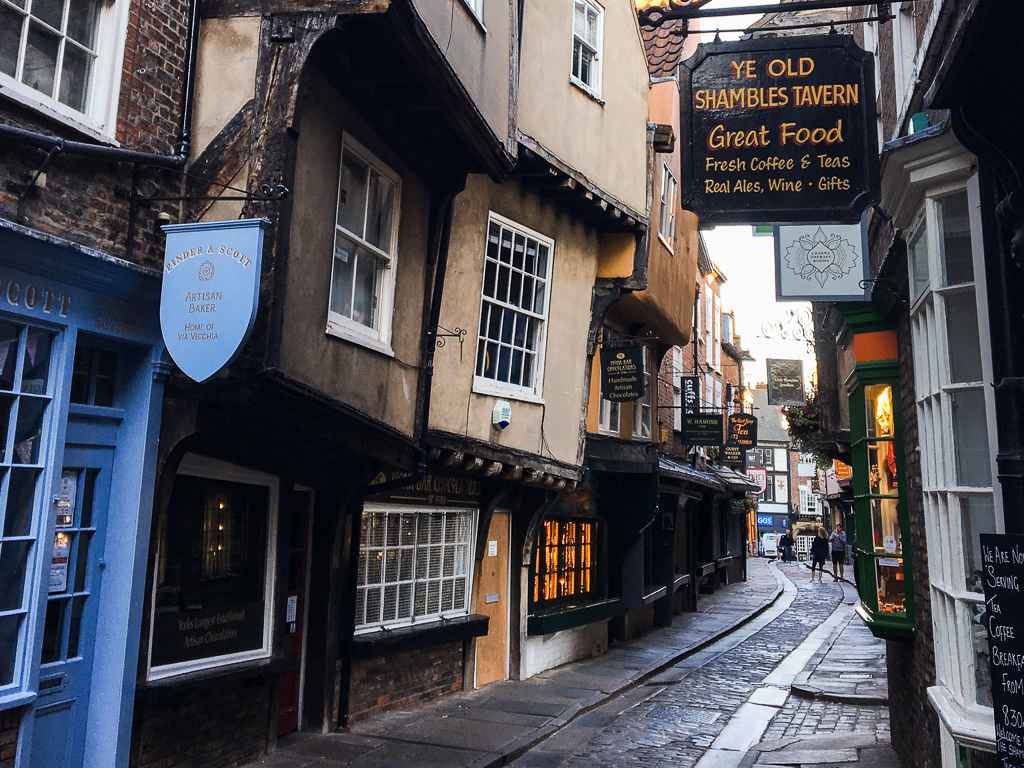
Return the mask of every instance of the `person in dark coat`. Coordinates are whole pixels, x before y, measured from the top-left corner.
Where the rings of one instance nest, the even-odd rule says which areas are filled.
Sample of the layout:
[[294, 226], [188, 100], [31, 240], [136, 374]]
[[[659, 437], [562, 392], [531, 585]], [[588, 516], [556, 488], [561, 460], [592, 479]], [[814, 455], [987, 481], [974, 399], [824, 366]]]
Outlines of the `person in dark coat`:
[[782, 549], [782, 562], [790, 562], [794, 560], [793, 549], [795, 542], [793, 537], [789, 531], [787, 530], [782, 536], [779, 541], [779, 545]]
[[827, 532], [824, 527], [819, 527], [811, 546], [811, 556], [812, 560], [811, 571], [811, 581], [815, 581], [815, 570], [817, 567], [818, 582], [821, 583], [823, 574], [824, 565], [828, 561], [830, 554], [830, 547]]

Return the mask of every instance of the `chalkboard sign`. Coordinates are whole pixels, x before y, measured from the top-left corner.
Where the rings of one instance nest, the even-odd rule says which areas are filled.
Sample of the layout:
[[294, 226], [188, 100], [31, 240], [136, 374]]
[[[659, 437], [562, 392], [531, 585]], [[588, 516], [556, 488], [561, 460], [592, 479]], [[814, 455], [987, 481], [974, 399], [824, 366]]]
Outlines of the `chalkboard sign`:
[[684, 444], [690, 446], [721, 446], [723, 442], [723, 418], [721, 414], [700, 414], [692, 415], [684, 412], [682, 423], [682, 432], [681, 439]]
[[792, 405], [803, 405], [805, 401], [803, 370], [803, 360], [766, 359], [768, 404], [781, 406]]
[[615, 402], [635, 401], [643, 397], [645, 388], [644, 373], [643, 346], [614, 348], [603, 347], [601, 351], [601, 395], [603, 399]]
[[997, 756], [1003, 768], [1024, 768], [1024, 536], [1003, 534], [981, 534], [980, 538], [986, 611], [984, 615], [986, 631], [988, 637]]
[[700, 212], [702, 223], [729, 223], [837, 221], [856, 222], [864, 209], [879, 200], [879, 171], [873, 65], [873, 57], [861, 50], [850, 35], [829, 34], [704, 43], [680, 68], [681, 120], [690, 137], [683, 145], [683, 208]]
[[734, 413], [729, 416], [729, 426], [727, 445], [734, 446], [744, 449], [753, 448], [757, 443], [757, 418], [752, 415], [743, 413]]
[[695, 415], [699, 413], [700, 409], [700, 376], [681, 376], [681, 385], [682, 401], [684, 414]]

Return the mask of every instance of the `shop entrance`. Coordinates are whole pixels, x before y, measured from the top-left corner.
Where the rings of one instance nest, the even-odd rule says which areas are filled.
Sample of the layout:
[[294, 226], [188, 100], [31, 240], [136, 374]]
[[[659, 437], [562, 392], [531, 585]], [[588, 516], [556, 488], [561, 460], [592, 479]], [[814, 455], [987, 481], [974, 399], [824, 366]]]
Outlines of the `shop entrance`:
[[285, 601], [279, 612], [284, 654], [284, 666], [278, 683], [278, 736], [299, 730], [301, 723], [301, 697], [306, 607], [308, 592], [308, 563], [310, 544], [310, 519], [312, 507], [312, 491], [296, 489], [284, 497], [283, 513], [284, 529], [288, 532], [287, 551], [287, 589]]
[[479, 576], [477, 583], [476, 612], [489, 617], [488, 634], [476, 640], [475, 670], [475, 687], [479, 688], [491, 683], [508, 679], [509, 665], [509, 548], [510, 516], [508, 512], [495, 509], [492, 515]]
[[99, 639], [109, 635], [97, 629], [112, 462], [120, 418], [116, 417], [77, 417], [72, 410], [68, 426], [59, 491], [49, 508], [55, 519], [55, 531], [48, 563], [48, 591], [38, 696], [34, 706], [32, 762], [50, 768], [77, 768], [83, 761], [93, 660]]

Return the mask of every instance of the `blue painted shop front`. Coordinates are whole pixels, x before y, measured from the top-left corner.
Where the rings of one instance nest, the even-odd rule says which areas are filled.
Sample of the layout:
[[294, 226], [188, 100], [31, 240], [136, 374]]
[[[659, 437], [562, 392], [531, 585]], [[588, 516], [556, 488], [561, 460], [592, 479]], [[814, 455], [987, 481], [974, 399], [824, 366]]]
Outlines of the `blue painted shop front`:
[[144, 597], [157, 446], [166, 366], [158, 326], [159, 274], [0, 219], [0, 449], [0, 709], [20, 713], [16, 767], [21, 768], [108, 768], [127, 765]]

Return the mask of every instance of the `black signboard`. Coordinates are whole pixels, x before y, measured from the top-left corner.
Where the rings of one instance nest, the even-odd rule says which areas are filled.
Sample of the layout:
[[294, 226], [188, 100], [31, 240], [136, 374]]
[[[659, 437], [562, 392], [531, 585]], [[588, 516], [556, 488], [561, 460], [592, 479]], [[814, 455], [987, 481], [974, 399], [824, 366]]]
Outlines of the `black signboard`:
[[1001, 534], [980, 534], [980, 541], [986, 611], [984, 618], [988, 641], [997, 756], [999, 764], [1005, 768], [1024, 768], [1024, 536]]
[[693, 57], [682, 63], [680, 80], [682, 124], [688, 128], [689, 140], [683, 144], [683, 207], [700, 213], [702, 224], [776, 222], [839, 221], [856, 222], [864, 209], [879, 201], [879, 158], [877, 140], [873, 58], [857, 46], [852, 36], [832, 34], [707, 43], [699, 46]]
[[738, 446], [726, 443], [722, 450], [721, 459], [723, 464], [734, 469], [744, 470], [745, 466], [745, 457], [746, 451]]
[[723, 440], [723, 418], [721, 414], [709, 414], [705, 413], [689, 414], [684, 411], [682, 422], [682, 432], [681, 439], [684, 444], [690, 446], [710, 446], [721, 447]]
[[768, 404], [781, 406], [792, 405], [803, 405], [805, 401], [803, 370], [803, 360], [796, 360], [766, 359]]
[[263, 601], [246, 602], [227, 599], [195, 608], [187, 606], [174, 609], [158, 608], [154, 617], [151, 665], [155, 667], [256, 650], [263, 646], [265, 611]]
[[681, 376], [681, 387], [683, 411], [684, 414], [695, 414], [699, 413], [700, 407], [700, 376]]
[[643, 396], [645, 387], [643, 358], [644, 350], [643, 346], [613, 348], [603, 347], [601, 351], [601, 397], [609, 401], [618, 402], [635, 401]]
[[755, 447], [757, 443], [757, 418], [752, 415], [744, 413], [734, 413], [729, 415], [727, 445], [734, 446], [744, 450]]

